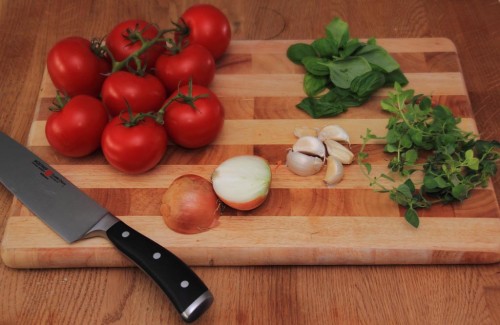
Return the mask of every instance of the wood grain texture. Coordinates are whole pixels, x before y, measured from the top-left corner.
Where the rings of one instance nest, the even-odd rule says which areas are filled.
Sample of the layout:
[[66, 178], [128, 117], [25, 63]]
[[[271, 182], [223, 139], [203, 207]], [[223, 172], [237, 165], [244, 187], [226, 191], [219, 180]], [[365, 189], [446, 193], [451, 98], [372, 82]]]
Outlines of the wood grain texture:
[[[500, 265], [442, 266], [230, 267], [194, 268], [215, 294], [216, 302], [198, 324], [470, 324], [498, 324], [500, 320]], [[309, 2], [289, 1], [230, 1], [220, 0], [211, 2], [223, 9], [231, 21], [234, 39], [308, 39], [322, 35], [324, 27], [334, 15], [340, 15], [349, 22], [352, 34], [359, 37], [393, 38], [398, 37], [448, 37], [456, 46], [475, 119], [481, 136], [487, 139], [500, 139], [498, 116], [500, 64], [493, 53], [500, 53], [499, 24], [500, 7], [497, 1], [434, 1], [430, 0], [390, 1], [316, 1], [313, 6]], [[0, 109], [0, 129], [25, 144], [33, 117], [46, 54], [51, 45], [64, 36], [77, 35], [88, 37], [100, 35], [121, 20], [139, 16], [165, 25], [195, 1], [93, 1], [73, 2], [54, 0], [41, 2], [24, 0], [14, 1], [0, 1], [0, 59], [2, 105]], [[0, 265], [0, 324], [178, 324], [182, 323], [159, 289], [136, 268], [108, 269], [14, 270]], [[0, 187], [0, 223], [4, 228], [12, 196]], [[500, 174], [494, 180], [496, 198], [500, 193]], [[200, 161], [208, 157], [200, 152], [195, 159]], [[418, 58], [412, 58], [416, 63], [423, 62]], [[433, 65], [437, 71], [443, 68]]]
[[[53, 151], [48, 162], [77, 186], [95, 195], [102, 204], [122, 207], [120, 211], [110, 210], [133, 227], [170, 249], [190, 265], [214, 266], [227, 265], [320, 265], [343, 264], [435, 264], [491, 263], [500, 261], [500, 213], [492, 186], [476, 191], [471, 202], [429, 209], [424, 213], [418, 232], [408, 226], [403, 219], [404, 212], [386, 196], [373, 192], [357, 164], [346, 166], [343, 180], [332, 189], [326, 188], [323, 181], [324, 171], [310, 177], [300, 177], [290, 172], [283, 164], [287, 151], [296, 139], [292, 130], [297, 126], [321, 127], [336, 123], [346, 130], [352, 139], [355, 154], [368, 127], [376, 134], [384, 134], [388, 118], [373, 100], [365, 116], [349, 115], [326, 119], [313, 119], [296, 115], [296, 104], [288, 98], [302, 98], [304, 70], [286, 59], [286, 49], [298, 40], [280, 41], [233, 41], [218, 66], [232, 68], [215, 77], [210, 87], [224, 102], [227, 115], [222, 133], [209, 147], [198, 150], [181, 150], [172, 143], [167, 150], [174, 149], [154, 170], [140, 175], [125, 175], [108, 165], [99, 151], [90, 159], [66, 159]], [[229, 157], [241, 153], [242, 146], [250, 154], [258, 154], [270, 162], [272, 173], [271, 193], [266, 203], [249, 213], [226, 209], [218, 227], [205, 233], [187, 236], [175, 234], [164, 225], [159, 210], [162, 194], [177, 177], [191, 172], [209, 179], [217, 165]], [[112, 245], [101, 239], [86, 240], [82, 243], [68, 245], [23, 207], [12, 215], [6, 225], [1, 251], [4, 264], [14, 268], [94, 267], [133, 266], [122, 255], [112, 249]], [[417, 56], [422, 64], [413, 65], [413, 72], [407, 72], [410, 83], [417, 93], [433, 93], [437, 101], [465, 97], [465, 104], [453, 109], [461, 120], [460, 128], [478, 134], [461, 71], [454, 71], [460, 66], [454, 45], [449, 39], [381, 39], [403, 62], [416, 62]], [[51, 102], [56, 91], [45, 70], [27, 146], [51, 152], [45, 134], [47, 102]], [[370, 158], [374, 175], [387, 172], [387, 155], [383, 154], [382, 145], [375, 142], [366, 149], [376, 154]], [[144, 202], [157, 209], [148, 213], [138, 210], [136, 202]], [[375, 94], [379, 102], [391, 89], [382, 89]], [[244, 55], [245, 61], [232, 59], [236, 55]], [[421, 183], [421, 174], [411, 177]], [[204, 159], [196, 159], [201, 150]], [[241, 113], [242, 101], [247, 104]], [[363, 111], [364, 107], [350, 109]]]

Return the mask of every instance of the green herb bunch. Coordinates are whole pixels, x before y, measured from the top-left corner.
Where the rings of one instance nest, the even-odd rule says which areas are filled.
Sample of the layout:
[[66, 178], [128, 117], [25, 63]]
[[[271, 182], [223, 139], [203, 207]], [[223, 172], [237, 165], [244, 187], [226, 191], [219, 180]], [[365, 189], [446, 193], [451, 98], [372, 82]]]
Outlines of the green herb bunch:
[[396, 82], [402, 85], [406, 85], [408, 81], [402, 72], [398, 63], [389, 54], [386, 50], [376, 44], [376, 40], [372, 38], [365, 43], [361, 42], [356, 38], [350, 38], [348, 24], [339, 18], [334, 18], [326, 28], [326, 37], [314, 40], [311, 44], [299, 43], [291, 45], [287, 51], [287, 57], [293, 62], [304, 66], [306, 71], [303, 84], [305, 93], [308, 97], [301, 101], [297, 106], [314, 118], [335, 116], [344, 112], [350, 107], [359, 106], [366, 102], [374, 92], [382, 87], [391, 86]]
[[[386, 136], [376, 136], [367, 128], [358, 157], [358, 161], [364, 173], [370, 180], [370, 186], [378, 191], [389, 193], [391, 199], [400, 205], [406, 207], [405, 218], [413, 227], [418, 227], [419, 221], [416, 209], [429, 207], [434, 204], [461, 201], [469, 197], [471, 190], [479, 186], [486, 187], [490, 177], [496, 174], [500, 154], [498, 150], [500, 143], [496, 141], [485, 141], [476, 139], [474, 135], [459, 129], [460, 118], [455, 118], [447, 106], [439, 105], [433, 106], [430, 97], [414, 94], [414, 90], [405, 90], [396, 82], [394, 91], [381, 102], [382, 109], [391, 114], [387, 126]], [[374, 139], [386, 141], [384, 151], [393, 156], [388, 165], [391, 174], [382, 174], [376, 177], [371, 176], [371, 164], [367, 162], [368, 155], [364, 150], [367, 143]], [[419, 185], [409, 177], [416, 172], [424, 173]], [[395, 183], [397, 177], [400, 185], [389, 188], [381, 182], [381, 178]]]

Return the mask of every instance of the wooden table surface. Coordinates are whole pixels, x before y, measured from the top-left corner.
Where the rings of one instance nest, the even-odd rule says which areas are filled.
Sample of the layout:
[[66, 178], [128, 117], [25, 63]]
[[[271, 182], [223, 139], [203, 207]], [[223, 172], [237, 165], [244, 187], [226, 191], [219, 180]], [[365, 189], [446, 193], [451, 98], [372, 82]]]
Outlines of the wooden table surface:
[[[198, 267], [194, 270], [203, 278], [216, 297], [215, 303], [197, 323], [202, 324], [446, 324], [500, 324], [500, 264], [490, 265], [443, 266], [221, 267]], [[352, 36], [386, 38], [409, 37], [448, 37], [456, 44], [481, 138], [500, 140], [500, 3], [496, 0], [475, 0], [339, 1], [317, 0], [313, 2], [285, 0], [221, 1], [212, 2], [226, 13], [232, 25], [234, 39], [311, 39], [323, 35], [323, 28], [333, 17], [339, 15], [349, 23]], [[32, 119], [48, 50], [60, 38], [75, 35], [89, 37], [102, 35], [119, 21], [131, 18], [141, 18], [166, 26], [194, 1], [131, 1], [55, 1], [1, 0], [0, 5], [0, 130], [25, 144]], [[137, 268], [101, 269], [13, 270], [0, 263], [0, 324], [181, 324], [180, 318], [160, 290]], [[0, 187], [0, 237], [2, 235], [12, 196], [5, 188]], [[500, 197], [500, 172], [494, 180], [497, 197]]]

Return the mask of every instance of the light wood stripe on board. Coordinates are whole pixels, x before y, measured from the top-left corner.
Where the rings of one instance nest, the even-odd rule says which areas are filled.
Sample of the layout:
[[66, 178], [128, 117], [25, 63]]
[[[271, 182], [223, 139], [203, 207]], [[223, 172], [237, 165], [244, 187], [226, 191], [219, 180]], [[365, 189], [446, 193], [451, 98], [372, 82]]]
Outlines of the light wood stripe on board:
[[[292, 132], [296, 127], [305, 126], [320, 128], [330, 124], [337, 124], [344, 128], [349, 135], [352, 144], [358, 144], [362, 143], [361, 136], [365, 135], [367, 127], [371, 129], [373, 133], [381, 136], [385, 135], [386, 131], [387, 119], [338, 119], [334, 120], [328, 119], [282, 119], [280, 120], [226, 120], [222, 132], [212, 144], [217, 145], [284, 144], [293, 144], [296, 139]], [[28, 146], [47, 146], [49, 145], [45, 136], [45, 121], [34, 121], [32, 127], [28, 141]], [[459, 126], [465, 131], [478, 134], [477, 127], [473, 118], [463, 118]]]

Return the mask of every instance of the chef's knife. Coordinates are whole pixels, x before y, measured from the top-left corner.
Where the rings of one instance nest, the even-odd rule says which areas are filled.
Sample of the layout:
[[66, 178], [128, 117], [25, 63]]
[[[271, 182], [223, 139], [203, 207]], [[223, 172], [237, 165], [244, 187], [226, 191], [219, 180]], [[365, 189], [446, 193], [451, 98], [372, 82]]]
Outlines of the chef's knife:
[[0, 182], [9, 190], [28, 208], [64, 239], [70, 243], [80, 239], [97, 236], [108, 238], [119, 250], [132, 260], [153, 279], [166, 294], [186, 322], [194, 321], [210, 306], [213, 300], [212, 294], [203, 282], [188, 266], [172, 253], [160, 245], [136, 231], [117, 218], [84, 193], [54, 169], [26, 148], [0, 131]]

